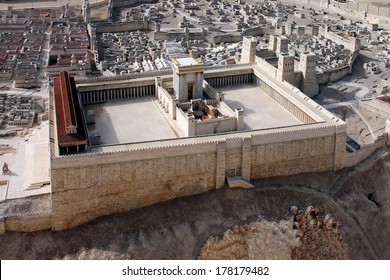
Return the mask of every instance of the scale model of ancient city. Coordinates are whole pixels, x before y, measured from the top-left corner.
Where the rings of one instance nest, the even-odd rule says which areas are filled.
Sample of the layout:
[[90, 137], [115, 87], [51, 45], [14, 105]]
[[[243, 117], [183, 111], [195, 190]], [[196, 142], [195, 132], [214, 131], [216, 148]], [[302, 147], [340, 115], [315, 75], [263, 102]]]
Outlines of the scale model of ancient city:
[[[357, 166], [390, 144], [390, 4], [385, 2], [316, 0], [273, 1], [269, 0], [123, 0], [62, 0], [25, 2], [5, 0], [0, 2], [0, 162], [2, 169], [0, 176], [0, 231], [4, 236], [9, 232], [60, 231], [76, 227], [104, 216], [136, 209], [221, 188], [230, 188], [232, 193], [252, 190], [260, 180], [323, 172], [334, 174]], [[43, 197], [49, 201], [41, 207], [27, 208], [29, 199]], [[388, 200], [380, 201], [376, 193], [371, 191], [367, 199], [370, 203], [388, 205]]]

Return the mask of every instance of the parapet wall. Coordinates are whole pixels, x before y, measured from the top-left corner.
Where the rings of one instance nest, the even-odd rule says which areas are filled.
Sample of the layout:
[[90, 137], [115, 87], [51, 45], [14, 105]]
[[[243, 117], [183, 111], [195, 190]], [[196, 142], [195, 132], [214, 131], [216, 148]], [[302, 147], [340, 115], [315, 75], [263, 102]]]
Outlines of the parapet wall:
[[349, 75], [351, 71], [351, 66], [349, 65], [344, 65], [346, 66], [340, 68], [328, 70], [321, 73], [317, 73], [316, 78], [318, 84], [323, 85], [328, 83], [329, 82], [335, 82], [340, 80], [347, 75]]
[[44, 230], [51, 229], [52, 225], [52, 218], [50, 210], [49, 212], [35, 212], [21, 213], [17, 215], [9, 215], [4, 217], [0, 217], [0, 234], [4, 234], [6, 231], [29, 232], [39, 231]]
[[386, 132], [374, 140], [373, 142], [360, 147], [360, 150], [350, 153], [346, 153], [344, 158], [343, 167], [344, 168], [353, 166], [364, 160], [374, 153], [376, 150], [382, 148], [386, 146], [388, 140], [388, 136]]
[[52, 230], [59, 230], [76, 226], [100, 216], [129, 210], [180, 197], [204, 192], [224, 185], [226, 176], [240, 176], [246, 180], [265, 177], [319, 171], [333, 170], [337, 161], [334, 155], [338, 146], [345, 150], [345, 134], [337, 134], [333, 126], [315, 125], [311, 128], [304, 125], [299, 127], [262, 131], [255, 131], [225, 135], [219, 135], [201, 138], [206, 142], [192, 143], [196, 138], [186, 138], [168, 141], [176, 144], [166, 146], [163, 141], [146, 144], [151, 148], [131, 149], [131, 144], [122, 146], [130, 150], [122, 150], [120, 145], [116, 152], [74, 155], [52, 158], [51, 174], [52, 196]]
[[325, 28], [321, 27], [319, 29], [319, 34], [332, 41], [336, 43], [337, 44], [342, 45], [353, 53], [357, 50], [359, 50], [360, 46], [357, 38], [352, 38], [349, 40], [345, 38], [341, 37], [341, 36], [330, 31], [327, 31]]

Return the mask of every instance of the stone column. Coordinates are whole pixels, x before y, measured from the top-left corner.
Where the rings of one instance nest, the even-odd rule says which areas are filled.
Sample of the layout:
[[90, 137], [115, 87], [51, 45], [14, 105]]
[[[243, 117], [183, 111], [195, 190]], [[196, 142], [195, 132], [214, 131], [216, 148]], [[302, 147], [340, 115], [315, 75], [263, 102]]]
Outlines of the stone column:
[[242, 139], [242, 169], [241, 171], [242, 179], [249, 182], [250, 181], [251, 165], [251, 137], [245, 137], [243, 138]]
[[217, 142], [217, 149], [216, 168], [216, 181], [215, 179], [216, 184], [216, 188], [220, 188], [224, 186], [225, 182], [226, 166], [226, 140], [222, 140]]

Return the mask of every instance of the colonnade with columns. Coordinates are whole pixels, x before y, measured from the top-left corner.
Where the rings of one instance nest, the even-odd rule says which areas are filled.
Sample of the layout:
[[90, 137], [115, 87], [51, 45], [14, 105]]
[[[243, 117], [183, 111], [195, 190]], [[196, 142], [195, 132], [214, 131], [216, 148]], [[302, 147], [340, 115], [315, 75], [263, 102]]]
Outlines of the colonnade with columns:
[[230, 76], [217, 77], [207, 78], [205, 79], [212, 87], [217, 88], [228, 86], [231, 86], [243, 84], [252, 84], [254, 81], [254, 74], [252, 73], [245, 73], [247, 74], [242, 74]]
[[98, 103], [115, 100], [135, 98], [150, 96], [155, 96], [155, 85], [145, 85], [145, 86], [122, 88], [108, 89], [96, 90], [94, 91], [92, 90], [81, 92], [82, 103], [85, 105], [87, 104]]

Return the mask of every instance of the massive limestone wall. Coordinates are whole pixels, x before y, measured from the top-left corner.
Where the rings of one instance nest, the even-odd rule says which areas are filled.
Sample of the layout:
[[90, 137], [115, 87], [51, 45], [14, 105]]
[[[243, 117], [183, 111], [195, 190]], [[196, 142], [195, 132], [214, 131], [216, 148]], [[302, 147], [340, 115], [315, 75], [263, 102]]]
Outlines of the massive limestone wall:
[[[344, 145], [342, 135], [336, 136], [331, 134], [334, 128], [328, 127], [314, 129], [307, 131], [297, 131], [288, 133], [286, 132], [261, 136], [256, 136], [252, 138], [251, 161], [251, 178], [257, 178], [288, 175], [292, 174], [308, 172], [317, 172], [329, 170], [333, 170], [334, 166], [334, 147], [337, 145]], [[290, 141], [283, 141], [288, 138], [294, 139]]]
[[323, 85], [328, 83], [329, 82], [335, 82], [340, 80], [346, 76], [350, 74], [351, 70], [349, 69], [352, 68], [348, 65], [345, 66], [340, 68], [334, 69], [328, 70], [330, 71], [325, 71], [321, 73], [317, 73], [316, 78], [318, 84]]
[[226, 176], [240, 176], [246, 180], [265, 177], [336, 169], [341, 167], [343, 160], [334, 155], [345, 149], [345, 129], [340, 132], [333, 126], [319, 126], [309, 128], [305, 125], [293, 128], [287, 128], [273, 132], [268, 131], [246, 132], [229, 135], [221, 135], [206, 137], [209, 142], [195, 143], [193, 138], [170, 140], [177, 141], [177, 146], [165, 146], [164, 141], [147, 144], [156, 148], [121, 151], [117, 146], [118, 152], [87, 154], [52, 158], [52, 230], [60, 230], [78, 225], [100, 216], [129, 210], [180, 197], [204, 192], [224, 185]]
[[216, 182], [216, 171], [218, 167], [217, 143], [206, 143], [196, 145], [137, 150], [103, 154], [91, 154], [70, 156], [52, 159], [51, 173], [52, 183], [52, 199], [53, 219], [52, 226], [53, 230], [57, 230], [75, 226], [100, 216], [145, 206], [177, 197], [199, 193], [222, 186], [223, 182]]

